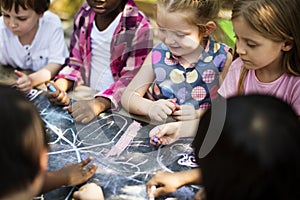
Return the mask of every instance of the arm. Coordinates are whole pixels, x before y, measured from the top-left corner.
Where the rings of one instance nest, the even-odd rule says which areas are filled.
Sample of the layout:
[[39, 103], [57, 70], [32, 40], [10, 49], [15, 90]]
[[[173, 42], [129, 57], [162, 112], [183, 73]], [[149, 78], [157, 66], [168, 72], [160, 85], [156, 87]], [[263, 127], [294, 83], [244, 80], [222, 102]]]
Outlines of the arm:
[[97, 169], [97, 165], [93, 164], [88, 167], [84, 167], [91, 162], [92, 158], [91, 157], [79, 163], [75, 164], [71, 164], [67, 165], [60, 169], [55, 171], [48, 172], [45, 174], [45, 178], [43, 186], [41, 190], [41, 193], [45, 193], [52, 190], [62, 186], [74, 186], [82, 183], [86, 181], [93, 176]]
[[25, 74], [20, 71], [16, 70], [13, 72], [18, 76], [18, 80], [16, 81], [16, 85], [19, 90], [23, 92], [28, 92], [34, 87], [47, 81], [48, 81], [54, 77], [57, 73], [61, 65], [56, 63], [49, 63], [43, 68], [39, 70], [28, 75]]
[[60, 64], [54, 63], [49, 63], [43, 68], [29, 75], [29, 77], [32, 81], [32, 86], [34, 87], [40, 84], [50, 80], [57, 74], [61, 66]]
[[[68, 105], [70, 101], [69, 97], [67, 96], [66, 92], [80, 83], [83, 83], [83, 79], [81, 73], [82, 68], [88, 68], [83, 70], [89, 70], [88, 67], [84, 61], [85, 51], [83, 50], [90, 51], [87, 49], [86, 44], [86, 39], [83, 39], [82, 35], [80, 31], [83, 25], [79, 26], [79, 20], [78, 20], [84, 11], [84, 5], [74, 17], [74, 26], [72, 34], [70, 40], [70, 52], [69, 56], [66, 60], [62, 68], [54, 79], [54, 84], [53, 84], [58, 91], [54, 93], [47, 92], [47, 96], [50, 101], [58, 105]], [[83, 40], [79, 40], [80, 37]], [[79, 48], [84, 46], [85, 48]], [[88, 60], [90, 58], [85, 58]], [[86, 20], [86, 18], [82, 18]]]
[[154, 101], [143, 97], [154, 80], [155, 76], [153, 71], [151, 59], [153, 58], [151, 52], [147, 57], [142, 67], [135, 77], [132, 80], [125, 90], [121, 98], [121, 102], [123, 107], [130, 112], [136, 114], [145, 116], [149, 116], [152, 120], [161, 122], [167, 119], [168, 115], [171, 115], [176, 106], [169, 100], [162, 99]]
[[146, 187], [147, 193], [150, 198], [150, 189], [152, 185], [157, 186], [157, 189], [153, 192], [152, 196], [156, 197], [160, 196], [164, 194], [168, 194], [174, 192], [179, 188], [185, 185], [196, 184], [196, 185], [200, 185], [202, 181], [202, 174], [200, 168], [196, 168], [194, 169], [173, 173], [167, 172], [163, 172], [161, 171], [157, 172], [153, 178], [147, 182]]
[[[151, 50], [153, 46], [152, 33], [151, 35], [150, 23], [147, 18], [143, 17], [140, 22], [135, 23], [139, 24], [134, 33], [134, 37], [130, 41], [132, 30], [128, 30], [122, 31], [113, 37], [112, 45], [111, 49], [111, 69], [114, 76], [115, 82], [108, 88], [106, 90], [99, 93], [95, 96], [100, 96], [111, 100], [112, 107], [118, 108], [120, 104], [121, 96], [123, 92], [128, 85], [138, 72], [143, 64], [147, 56]], [[127, 47], [122, 47], [125, 45]]]
[[152, 101], [148, 99], [144, 98], [144, 96], [146, 93], [148, 89], [154, 80], [155, 79], [151, 61], [152, 53], [149, 53], [143, 65], [140, 70], [132, 80], [127, 87], [123, 93], [122, 97], [121, 98], [121, 103], [124, 108], [130, 112], [133, 113], [141, 115], [148, 115], [149, 109], [152, 103]]
[[[199, 122], [199, 118], [194, 120], [184, 121], [180, 121], [172, 122], [156, 126], [149, 132], [150, 142], [151, 144], [159, 146], [160, 144], [167, 145], [173, 143], [181, 137], [194, 137], [196, 133], [198, 126]], [[158, 138], [158, 142], [153, 142], [154, 137]]]
[[[93, 19], [92, 14], [86, 13], [84, 15], [86, 3], [84, 4], [76, 14], [74, 18], [74, 22], [72, 34], [70, 40], [70, 52], [69, 56], [65, 61], [64, 65], [55, 78], [55, 83], [59, 79], [64, 79], [68, 80], [72, 82], [72, 86], [84, 83], [83, 76], [80, 71], [89, 71], [90, 58], [91, 58], [90, 46], [88, 43], [88, 38], [85, 37], [85, 31], [83, 34], [81, 30], [88, 30], [88, 27], [85, 27], [86, 23], [85, 19], [86, 20]], [[66, 89], [61, 88], [64, 92], [71, 88], [71, 86]], [[79, 21], [83, 21], [80, 24]], [[82, 18], [83, 20], [78, 20]], [[90, 23], [92, 22], [87, 22]]]
[[223, 68], [221, 72], [220, 73], [219, 81], [220, 85], [222, 84], [227, 74], [229, 68], [232, 62], [233, 57], [231, 53], [228, 52], [227, 54], [225, 63]]

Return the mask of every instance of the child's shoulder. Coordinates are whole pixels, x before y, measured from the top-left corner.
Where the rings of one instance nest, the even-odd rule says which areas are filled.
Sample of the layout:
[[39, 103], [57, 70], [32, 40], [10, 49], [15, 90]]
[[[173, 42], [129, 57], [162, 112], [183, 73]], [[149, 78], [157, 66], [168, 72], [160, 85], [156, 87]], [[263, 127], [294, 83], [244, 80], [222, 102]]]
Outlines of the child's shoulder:
[[228, 45], [222, 42], [216, 41], [213, 36], [209, 36], [208, 39], [208, 43], [206, 49], [207, 47], [208, 51], [212, 51], [210, 52], [214, 54], [219, 51], [224, 51], [226, 53], [230, 52], [231, 50], [232, 52], [232, 48]]
[[55, 24], [61, 24], [61, 18], [60, 20], [59, 16], [52, 12], [48, 10], [48, 11], [45, 12], [43, 18], [42, 16], [42, 20], [48, 23]]
[[156, 50], [169, 51], [168, 47], [162, 42], [160, 42], [154, 46], [153, 49]]
[[230, 65], [229, 69], [230, 73], [233, 73], [237, 75], [238, 76], [239, 76], [242, 70], [243, 66], [243, 61], [238, 57], [239, 58], [234, 59]]
[[0, 28], [1, 30], [5, 28], [6, 28], [6, 27], [3, 20], [3, 16], [0, 16]]

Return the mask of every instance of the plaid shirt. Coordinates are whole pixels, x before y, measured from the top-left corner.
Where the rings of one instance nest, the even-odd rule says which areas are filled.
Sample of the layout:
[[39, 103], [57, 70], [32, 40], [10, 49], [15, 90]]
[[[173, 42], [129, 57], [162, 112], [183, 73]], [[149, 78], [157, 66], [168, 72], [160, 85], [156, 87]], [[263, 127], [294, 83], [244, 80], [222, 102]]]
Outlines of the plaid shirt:
[[[115, 30], [111, 43], [111, 58], [110, 67], [115, 82], [110, 87], [105, 90], [95, 95], [100, 96], [110, 99], [114, 106], [117, 108], [119, 104], [122, 92], [136, 74], [143, 63], [146, 56], [151, 50], [153, 43], [152, 36], [150, 32], [151, 25], [147, 17], [138, 10], [133, 0], [128, 0], [122, 13], [122, 15], [119, 23]], [[74, 81], [75, 85], [84, 84], [90, 86], [91, 59], [91, 33], [95, 16], [95, 12], [85, 3], [77, 13], [74, 19], [74, 28], [70, 42], [70, 55], [67, 59], [61, 70], [55, 79], [62, 78]]]

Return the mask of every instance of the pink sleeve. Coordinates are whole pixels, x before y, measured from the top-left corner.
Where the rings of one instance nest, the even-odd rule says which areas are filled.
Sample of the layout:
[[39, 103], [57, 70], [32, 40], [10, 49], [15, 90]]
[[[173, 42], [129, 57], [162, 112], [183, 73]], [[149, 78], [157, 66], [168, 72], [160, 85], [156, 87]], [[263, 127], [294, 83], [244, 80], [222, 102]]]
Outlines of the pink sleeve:
[[290, 92], [289, 92], [291, 96], [291, 104], [293, 108], [299, 117], [300, 117], [300, 77], [295, 78], [293, 79], [297, 79], [296, 80], [293, 86], [293, 90]]
[[242, 67], [242, 60], [239, 58], [237, 58], [237, 59], [233, 61], [222, 84], [219, 89], [218, 92], [222, 97], [227, 98], [231, 96], [237, 95], [238, 82], [240, 75]]

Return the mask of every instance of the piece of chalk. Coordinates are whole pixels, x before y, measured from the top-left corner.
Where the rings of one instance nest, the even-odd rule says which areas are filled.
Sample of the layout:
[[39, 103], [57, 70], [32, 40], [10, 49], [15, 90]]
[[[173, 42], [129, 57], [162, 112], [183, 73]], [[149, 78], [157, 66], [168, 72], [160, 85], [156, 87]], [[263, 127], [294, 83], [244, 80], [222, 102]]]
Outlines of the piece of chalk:
[[159, 139], [156, 137], [154, 137], [153, 140], [154, 143], [158, 143]]
[[156, 190], [156, 186], [154, 185], [152, 185], [150, 189], [150, 193], [153, 194], [155, 191]]
[[150, 196], [149, 200], [155, 200], [155, 198], [153, 194], [155, 192], [156, 188], [155, 184], [154, 186], [153, 184], [150, 189], [150, 194], [151, 198]]
[[55, 92], [56, 90], [56, 88], [52, 85], [50, 83], [47, 87], [49, 91], [50, 90], [51, 92]]

